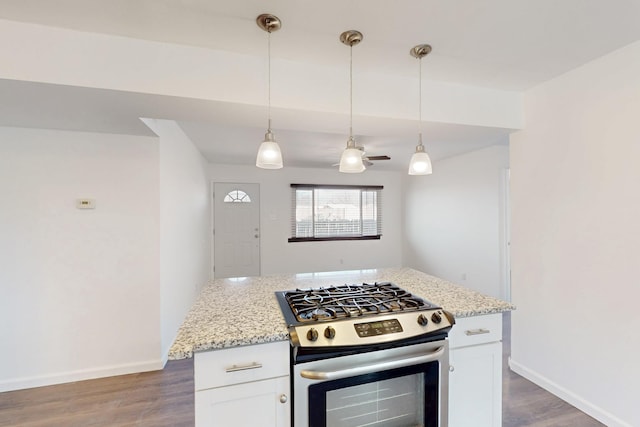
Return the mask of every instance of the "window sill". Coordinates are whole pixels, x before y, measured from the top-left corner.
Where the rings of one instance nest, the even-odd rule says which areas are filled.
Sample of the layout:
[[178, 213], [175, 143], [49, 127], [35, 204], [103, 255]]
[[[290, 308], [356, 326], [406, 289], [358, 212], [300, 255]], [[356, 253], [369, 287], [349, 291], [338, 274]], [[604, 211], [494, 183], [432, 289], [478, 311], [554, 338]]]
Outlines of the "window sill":
[[330, 237], [326, 237], [318, 238], [314, 237], [294, 238], [289, 238], [287, 242], [301, 242], [324, 241], [330, 241], [353, 240], [380, 240], [381, 235], [374, 235], [372, 236], [352, 236]]

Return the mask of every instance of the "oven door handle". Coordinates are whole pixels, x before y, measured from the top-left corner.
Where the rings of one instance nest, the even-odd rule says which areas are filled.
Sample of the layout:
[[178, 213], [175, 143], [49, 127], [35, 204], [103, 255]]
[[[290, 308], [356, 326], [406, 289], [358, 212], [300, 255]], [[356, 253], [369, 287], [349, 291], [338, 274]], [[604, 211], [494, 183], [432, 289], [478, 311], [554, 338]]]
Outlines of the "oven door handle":
[[366, 374], [379, 371], [392, 369], [434, 361], [440, 358], [443, 354], [445, 350], [445, 346], [441, 346], [434, 351], [430, 353], [414, 357], [393, 359], [374, 364], [354, 367], [340, 370], [323, 372], [322, 371], [304, 370], [300, 371], [300, 376], [307, 379], [316, 380], [330, 380], [343, 378]]

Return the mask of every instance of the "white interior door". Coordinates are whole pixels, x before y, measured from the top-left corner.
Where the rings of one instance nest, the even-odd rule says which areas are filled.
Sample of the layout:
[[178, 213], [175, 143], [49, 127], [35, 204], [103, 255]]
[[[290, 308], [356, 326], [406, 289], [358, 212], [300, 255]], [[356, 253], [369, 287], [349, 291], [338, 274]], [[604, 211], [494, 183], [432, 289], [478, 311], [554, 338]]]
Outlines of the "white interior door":
[[233, 183], [214, 183], [214, 276], [218, 278], [260, 276], [260, 197], [259, 184]]

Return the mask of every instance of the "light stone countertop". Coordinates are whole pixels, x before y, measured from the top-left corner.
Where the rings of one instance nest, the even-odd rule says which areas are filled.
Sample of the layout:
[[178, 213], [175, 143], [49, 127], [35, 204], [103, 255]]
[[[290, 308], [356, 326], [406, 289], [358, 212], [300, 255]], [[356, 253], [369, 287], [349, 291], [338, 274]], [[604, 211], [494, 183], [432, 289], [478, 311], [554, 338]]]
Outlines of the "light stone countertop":
[[169, 353], [170, 360], [192, 358], [194, 352], [253, 344], [289, 340], [288, 331], [275, 295], [276, 291], [368, 282], [391, 282], [408, 291], [449, 311], [456, 317], [465, 317], [509, 311], [516, 308], [510, 303], [485, 295], [410, 268], [387, 268], [379, 269], [266, 276], [237, 279], [215, 279], [205, 286], [186, 318]]

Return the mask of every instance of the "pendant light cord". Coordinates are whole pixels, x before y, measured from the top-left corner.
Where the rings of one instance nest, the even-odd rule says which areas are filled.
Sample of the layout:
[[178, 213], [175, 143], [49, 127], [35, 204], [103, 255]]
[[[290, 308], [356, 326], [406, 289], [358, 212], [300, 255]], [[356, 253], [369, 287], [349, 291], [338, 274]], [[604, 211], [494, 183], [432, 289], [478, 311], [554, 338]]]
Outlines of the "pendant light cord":
[[270, 41], [271, 35], [271, 30], [267, 31], [268, 35], [268, 132], [271, 133], [271, 39]]
[[423, 145], [422, 140], [422, 58], [419, 58], [419, 120], [418, 124], [419, 138], [419, 145], [421, 146]]
[[353, 122], [353, 67], [352, 54], [353, 44], [350, 44], [350, 126], [349, 135], [351, 139], [353, 136], [352, 126]]

